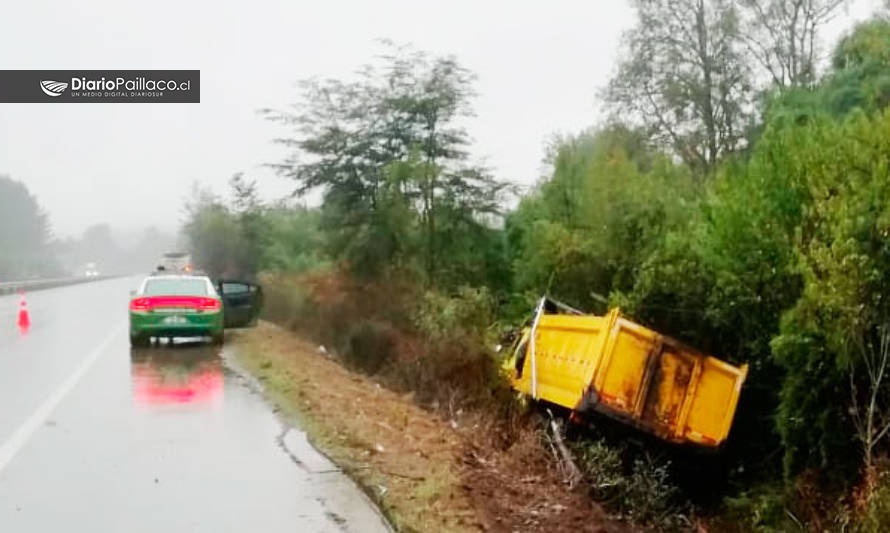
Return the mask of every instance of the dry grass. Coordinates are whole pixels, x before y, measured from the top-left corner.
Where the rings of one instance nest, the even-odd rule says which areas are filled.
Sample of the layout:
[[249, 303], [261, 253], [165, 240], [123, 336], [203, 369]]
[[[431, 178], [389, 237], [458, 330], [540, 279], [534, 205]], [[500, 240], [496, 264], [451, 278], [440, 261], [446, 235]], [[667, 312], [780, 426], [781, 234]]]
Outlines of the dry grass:
[[319, 353], [316, 347], [273, 325], [263, 322], [255, 329], [231, 336], [239, 359], [264, 385], [267, 394], [286, 416], [296, 419], [315, 444], [353, 477], [380, 505], [395, 527], [401, 531], [482, 531], [475, 508], [462, 487], [460, 464], [462, 445], [461, 437], [445, 422], [414, 404], [410, 396], [399, 395], [382, 387], [369, 378], [349, 371], [333, 360]]
[[400, 394], [386, 388], [366, 375], [354, 373], [294, 334], [263, 321], [257, 328], [231, 335], [237, 358], [265, 385], [265, 393], [287, 417], [297, 422], [313, 443], [352, 476], [379, 505], [398, 531], [472, 531], [609, 532], [637, 530], [630, 524], [614, 520], [580, 490], [570, 490], [562, 480], [527, 413], [508, 402], [498, 409], [450, 410], [442, 407], [432, 411], [419, 406], [413, 394]]

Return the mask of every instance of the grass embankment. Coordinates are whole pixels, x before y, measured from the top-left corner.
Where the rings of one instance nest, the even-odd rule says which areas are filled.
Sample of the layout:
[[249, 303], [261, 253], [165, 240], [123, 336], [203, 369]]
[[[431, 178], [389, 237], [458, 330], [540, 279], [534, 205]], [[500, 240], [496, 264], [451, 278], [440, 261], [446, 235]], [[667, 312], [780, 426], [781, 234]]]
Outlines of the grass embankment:
[[414, 404], [409, 397], [401, 396], [380, 386], [368, 377], [350, 372], [307, 342], [269, 323], [261, 322], [256, 329], [233, 336], [236, 355], [246, 368], [263, 383], [267, 396], [284, 414], [306, 431], [311, 441], [360, 484], [379, 505], [394, 526], [401, 531], [462, 531], [483, 530], [473, 506], [462, 489], [459, 468], [462, 446], [459, 436], [444, 422]]
[[265, 385], [265, 394], [285, 415], [308, 433], [311, 442], [353, 477], [379, 505], [398, 531], [627, 531], [632, 527], [608, 518], [601, 508], [584, 494], [565, 487], [533, 431], [519, 431], [505, 439], [504, 432], [478, 413], [458, 413], [450, 418], [418, 406], [412, 394], [399, 394], [382, 386], [372, 378], [346, 369], [334, 358], [292, 333], [263, 321], [256, 329], [233, 334], [232, 343], [240, 362]]

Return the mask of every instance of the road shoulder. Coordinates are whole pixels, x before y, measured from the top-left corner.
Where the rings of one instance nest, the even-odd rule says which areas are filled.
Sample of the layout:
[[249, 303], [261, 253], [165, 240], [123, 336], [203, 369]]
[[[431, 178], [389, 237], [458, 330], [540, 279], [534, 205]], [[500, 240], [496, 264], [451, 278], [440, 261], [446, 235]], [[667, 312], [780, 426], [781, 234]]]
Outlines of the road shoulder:
[[260, 382], [266, 395], [284, 418], [303, 429], [311, 442], [356, 481], [378, 505], [396, 529], [402, 531], [470, 531], [484, 529], [463, 486], [460, 469], [463, 447], [461, 437], [444, 421], [414, 404], [410, 397], [397, 394], [380, 386], [370, 378], [350, 372], [315, 346], [272, 324], [261, 322], [256, 329], [240, 331], [230, 336], [237, 361]]

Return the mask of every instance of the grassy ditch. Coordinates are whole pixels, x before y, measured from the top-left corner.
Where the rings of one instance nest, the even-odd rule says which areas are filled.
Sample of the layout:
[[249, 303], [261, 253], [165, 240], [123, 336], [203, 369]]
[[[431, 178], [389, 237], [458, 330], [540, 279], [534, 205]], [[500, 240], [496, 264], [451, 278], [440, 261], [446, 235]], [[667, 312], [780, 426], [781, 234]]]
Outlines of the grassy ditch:
[[457, 409], [452, 416], [441, 416], [449, 409], [443, 405], [437, 412], [417, 403], [417, 396], [388, 390], [372, 378], [352, 371], [317, 346], [286, 330], [263, 321], [256, 329], [235, 333], [231, 339], [236, 357], [264, 386], [266, 397], [288, 418], [305, 430], [311, 442], [345, 470], [376, 501], [397, 531], [460, 531], [621, 532], [638, 530], [632, 524], [612, 519], [581, 487], [570, 488], [542, 444], [543, 435], [523, 412], [487, 414], [477, 411]]
[[284, 415], [305, 430], [313, 443], [358, 482], [378, 504], [395, 528], [400, 531], [482, 531], [474, 508], [462, 487], [459, 467], [462, 448], [461, 438], [446, 423], [415, 405], [412, 399], [383, 388], [368, 377], [353, 373], [318, 351], [317, 347], [271, 324], [262, 322], [256, 329], [233, 335], [232, 341], [238, 360], [264, 385], [265, 393]]

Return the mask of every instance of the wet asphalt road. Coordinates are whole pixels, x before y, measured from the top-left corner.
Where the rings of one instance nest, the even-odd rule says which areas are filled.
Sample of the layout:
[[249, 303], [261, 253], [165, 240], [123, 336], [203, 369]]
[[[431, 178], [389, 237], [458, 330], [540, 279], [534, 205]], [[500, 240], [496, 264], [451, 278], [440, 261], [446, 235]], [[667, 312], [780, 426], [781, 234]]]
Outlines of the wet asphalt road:
[[0, 296], [0, 532], [238, 532], [387, 531], [384, 521], [357, 487], [306, 443], [301, 431], [284, 428], [243, 375], [232, 370], [230, 357], [207, 344], [191, 342], [130, 350], [126, 328], [128, 291], [138, 283], [138, 278], [108, 280], [29, 293], [26, 298], [33, 323], [27, 333], [17, 329], [18, 295]]

